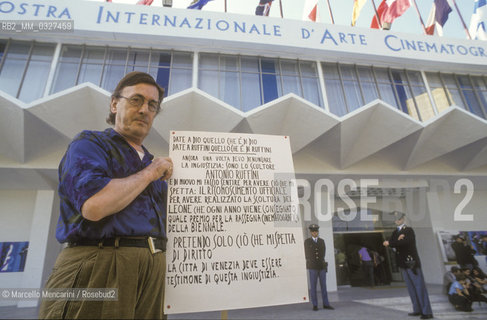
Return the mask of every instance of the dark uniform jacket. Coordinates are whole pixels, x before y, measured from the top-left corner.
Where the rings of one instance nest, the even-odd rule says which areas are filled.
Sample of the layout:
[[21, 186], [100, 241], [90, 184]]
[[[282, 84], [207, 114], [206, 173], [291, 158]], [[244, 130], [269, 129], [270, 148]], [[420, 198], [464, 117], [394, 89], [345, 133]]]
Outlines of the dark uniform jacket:
[[306, 268], [309, 269], [314, 269], [319, 270], [324, 269], [324, 263], [325, 259], [326, 247], [324, 240], [318, 237], [316, 244], [312, 238], [307, 238], [304, 243], [305, 248]]
[[476, 251], [474, 250], [469, 246], [462, 243], [455, 242], [451, 244], [451, 246], [454, 251], [456, 256], [456, 260], [459, 265], [473, 264], [476, 265], [477, 263], [476, 259], [474, 257]]
[[[406, 261], [407, 257], [410, 256], [416, 261], [414, 268], [420, 268], [421, 266], [419, 257], [417, 251], [415, 239], [415, 234], [412, 228], [407, 226], [403, 226], [400, 230], [396, 229], [392, 234], [389, 240], [390, 247], [395, 249], [396, 257], [396, 262], [399, 267], [403, 268], [407, 268]], [[404, 239], [398, 241], [398, 239], [401, 234], [405, 235]]]

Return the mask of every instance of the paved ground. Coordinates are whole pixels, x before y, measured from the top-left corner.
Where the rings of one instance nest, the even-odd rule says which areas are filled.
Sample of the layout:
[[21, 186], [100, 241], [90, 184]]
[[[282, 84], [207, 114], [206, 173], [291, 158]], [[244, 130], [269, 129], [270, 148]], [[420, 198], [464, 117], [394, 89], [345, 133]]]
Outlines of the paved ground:
[[[382, 320], [408, 320], [419, 319], [419, 317], [411, 317], [406, 314], [411, 311], [411, 304], [405, 287], [400, 285], [371, 288], [344, 287], [333, 293], [329, 293], [329, 300], [336, 310], [326, 310], [312, 311], [310, 303], [305, 303], [258, 308], [253, 308], [227, 311], [228, 319], [272, 319], [287, 320], [303, 319], [350, 320], [369, 320], [373, 319]], [[487, 304], [480, 305], [476, 302], [473, 306], [474, 312], [468, 313], [455, 311], [441, 291], [441, 286], [433, 285], [428, 287], [435, 319], [454, 320], [487, 320]], [[32, 308], [0, 307], [0, 319], [36, 319], [38, 309]], [[222, 319], [222, 312], [204, 312], [187, 314], [169, 315], [167, 319]]]

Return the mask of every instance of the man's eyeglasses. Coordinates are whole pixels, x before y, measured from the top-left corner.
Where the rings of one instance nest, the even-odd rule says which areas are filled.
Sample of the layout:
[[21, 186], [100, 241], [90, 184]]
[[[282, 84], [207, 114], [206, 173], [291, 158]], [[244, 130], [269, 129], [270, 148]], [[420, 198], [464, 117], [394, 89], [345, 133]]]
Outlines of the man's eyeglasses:
[[[127, 99], [130, 104], [131, 105], [135, 107], [139, 108], [143, 105], [146, 100], [144, 96], [137, 94], [130, 97], [125, 97], [120, 95], [119, 98], [122, 98]], [[158, 101], [152, 100], [148, 100], [148, 107], [149, 111], [154, 113], [157, 112], [160, 106]]]

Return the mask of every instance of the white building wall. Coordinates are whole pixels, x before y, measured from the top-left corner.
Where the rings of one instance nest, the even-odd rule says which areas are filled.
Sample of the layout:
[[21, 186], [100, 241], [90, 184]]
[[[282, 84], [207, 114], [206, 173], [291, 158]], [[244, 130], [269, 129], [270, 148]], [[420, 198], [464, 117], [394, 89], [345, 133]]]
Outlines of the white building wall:
[[427, 194], [426, 190], [416, 190], [407, 194], [405, 200], [407, 208], [406, 212], [408, 217], [407, 223], [414, 229], [416, 238], [416, 244], [421, 263], [425, 281], [428, 283], [439, 284], [443, 284], [443, 275], [444, 273], [442, 269], [441, 257], [434, 230], [434, 224], [432, 221], [432, 214], [428, 205], [427, 204]]
[[[43, 286], [51, 270], [57, 255], [61, 249], [61, 245], [55, 240], [55, 228], [57, 223], [59, 202], [56, 190], [0, 190], [0, 236], [0, 242], [10, 242], [29, 241], [29, 247], [24, 272], [6, 272], [0, 273], [0, 288], [39, 288]], [[23, 300], [15, 301], [1, 300], [0, 306], [14, 306], [25, 307], [36, 306], [38, 302], [34, 300]]]
[[453, 193], [453, 189], [436, 192], [431, 192], [428, 196], [429, 207], [432, 212], [432, 220], [435, 226], [435, 230], [447, 230], [470, 231], [482, 231], [487, 230], [487, 190], [474, 190], [471, 200], [466, 204], [458, 218], [465, 219], [469, 221], [461, 221], [455, 218], [454, 214], [455, 210], [460, 210], [464, 206], [460, 204], [466, 198], [465, 189], [459, 194]]
[[[39, 190], [36, 195], [35, 207], [33, 211], [32, 224], [29, 237], [30, 245], [25, 267], [25, 271], [20, 286], [22, 288], [38, 288], [42, 287], [44, 267], [46, 264], [45, 258], [49, 243], [48, 239], [51, 235], [45, 231], [50, 230], [51, 218], [53, 211], [54, 200], [56, 191], [52, 190]], [[38, 301], [34, 300], [22, 300], [18, 302], [18, 307], [33, 307], [37, 306]]]
[[[33, 215], [36, 199], [36, 190], [0, 190], [0, 242], [18, 242], [29, 241]], [[15, 288], [21, 286], [23, 277], [26, 272], [2, 272], [0, 275], [0, 287], [5, 288]], [[0, 301], [0, 306], [15, 305], [16, 301]], [[29, 258], [29, 252], [26, 257]]]

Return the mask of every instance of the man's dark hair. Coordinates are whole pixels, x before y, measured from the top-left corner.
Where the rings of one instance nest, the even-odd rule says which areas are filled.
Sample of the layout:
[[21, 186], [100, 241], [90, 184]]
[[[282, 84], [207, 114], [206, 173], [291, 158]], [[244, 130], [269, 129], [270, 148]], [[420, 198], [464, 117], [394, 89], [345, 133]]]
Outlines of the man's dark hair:
[[[158, 98], [159, 105], [156, 114], [160, 112], [161, 108], [160, 105], [163, 99], [164, 95], [164, 88], [160, 87], [151, 75], [146, 73], [137, 71], [133, 71], [125, 75], [119, 82], [117, 86], [112, 93], [111, 98], [119, 98], [123, 89], [126, 87], [136, 85], [140, 83], [143, 83], [155, 86], [158, 90], [159, 94], [159, 100]], [[115, 113], [111, 113], [111, 108], [109, 108], [109, 114], [106, 120], [107, 123], [113, 125], [115, 124]]]

